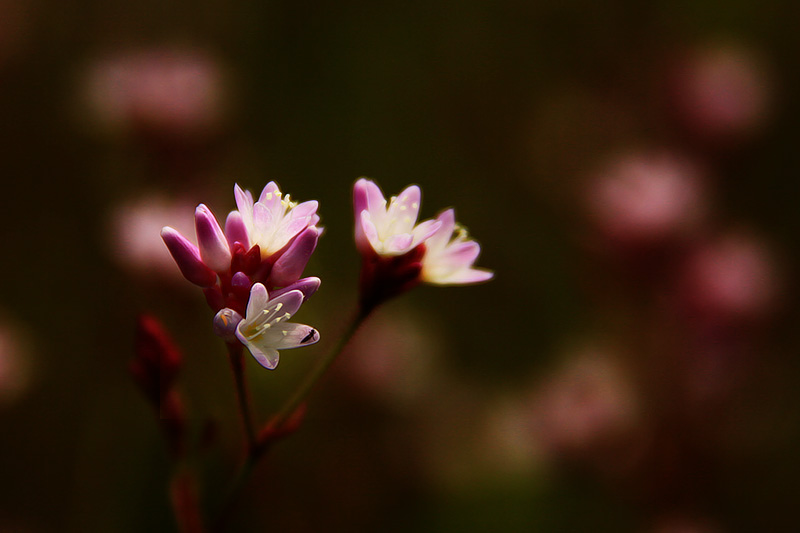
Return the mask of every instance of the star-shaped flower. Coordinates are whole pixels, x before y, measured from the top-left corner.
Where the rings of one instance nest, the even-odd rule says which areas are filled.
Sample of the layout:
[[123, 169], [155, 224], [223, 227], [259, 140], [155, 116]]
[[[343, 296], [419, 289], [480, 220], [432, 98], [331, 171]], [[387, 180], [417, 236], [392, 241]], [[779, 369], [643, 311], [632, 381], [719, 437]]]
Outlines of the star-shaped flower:
[[455, 223], [454, 209], [447, 209], [435, 219], [441, 223], [437, 231], [425, 241], [425, 253], [421, 260], [422, 264], [421, 279], [426, 282], [441, 285], [468, 284], [485, 281], [494, 277], [490, 270], [472, 268], [480, 252], [480, 245], [475, 241], [470, 239], [466, 230]]
[[264, 367], [271, 370], [277, 366], [279, 361], [279, 350], [311, 345], [319, 341], [319, 334], [316, 329], [306, 325], [286, 322], [301, 306], [304, 296], [300, 290], [290, 290], [270, 300], [266, 287], [259, 282], [252, 286], [244, 320], [239, 323], [236, 329], [236, 337], [248, 348], [255, 359]]
[[[291, 200], [290, 195], [283, 195], [275, 182], [269, 182], [264, 188], [258, 200], [254, 202], [252, 194], [236, 185], [234, 191], [241, 222], [246, 230], [246, 237], [249, 242], [241, 242], [248, 248], [257, 244], [260, 248], [262, 258], [267, 258], [281, 250], [296, 236], [308, 227], [317, 225], [319, 217], [316, 213], [318, 206], [318, 201], [308, 201], [299, 204]], [[244, 239], [245, 235], [238, 238]]]
[[408, 187], [395, 197], [391, 197], [388, 203], [379, 187], [372, 181], [363, 178], [358, 180], [354, 187], [355, 233], [357, 248], [363, 253], [371, 249], [380, 256], [397, 256], [405, 254], [430, 237], [441, 225], [440, 221], [430, 220], [417, 224], [421, 198], [420, 187], [413, 185]]

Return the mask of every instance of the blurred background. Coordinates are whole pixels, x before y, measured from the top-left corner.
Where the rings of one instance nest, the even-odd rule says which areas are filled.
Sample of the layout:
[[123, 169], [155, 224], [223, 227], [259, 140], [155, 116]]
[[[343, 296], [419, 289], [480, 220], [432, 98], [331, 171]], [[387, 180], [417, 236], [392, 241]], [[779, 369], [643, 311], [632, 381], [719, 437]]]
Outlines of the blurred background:
[[205, 511], [215, 512], [241, 457], [242, 441], [230, 371], [201, 292], [180, 277], [157, 233], [166, 224], [192, 235], [192, 211], [202, 200], [221, 218], [233, 207], [234, 182], [257, 192], [271, 179], [299, 200], [318, 199], [326, 232], [306, 273], [323, 279], [322, 289], [296, 317], [322, 331], [316, 347], [284, 353], [278, 371], [266, 372], [248, 357], [247, 369], [259, 417], [264, 421], [333, 340], [354, 306], [359, 259], [352, 244], [351, 186], [360, 175], [375, 179], [389, 195], [414, 182], [422, 186], [424, 218], [450, 206], [484, 248], [478, 264], [496, 271], [495, 281], [475, 287], [421, 287], [377, 310], [312, 398], [305, 424], [258, 466], [230, 531], [603, 531], [666, 532], [794, 531], [800, 472], [800, 375], [797, 289], [800, 48], [790, 1], [590, 2], [585, 0], [372, 2], [225, 1], [163, 2], [0, 0], [0, 203], [3, 282], [0, 297], [0, 532], [176, 531], [166, 490], [173, 470], [154, 412], [129, 375], [137, 315], [146, 311], [161, 320], [185, 355], [179, 381], [197, 442], [186, 468], [194, 470]]

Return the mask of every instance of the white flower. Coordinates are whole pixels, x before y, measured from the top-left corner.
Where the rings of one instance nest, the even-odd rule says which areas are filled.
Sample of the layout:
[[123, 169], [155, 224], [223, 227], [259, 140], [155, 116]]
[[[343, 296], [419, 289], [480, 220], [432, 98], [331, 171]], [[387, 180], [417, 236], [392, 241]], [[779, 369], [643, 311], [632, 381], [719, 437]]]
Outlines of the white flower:
[[245, 318], [236, 327], [236, 337], [248, 348], [255, 359], [264, 367], [271, 370], [277, 366], [279, 361], [279, 350], [300, 347], [316, 343], [319, 339], [319, 333], [312, 327], [287, 321], [301, 306], [304, 296], [300, 290], [290, 290], [270, 300], [266, 287], [260, 283], [252, 285]]
[[362, 253], [368, 251], [370, 247], [380, 256], [396, 256], [405, 254], [428, 239], [441, 225], [439, 221], [429, 220], [416, 225], [420, 206], [421, 192], [418, 186], [409, 186], [396, 197], [391, 197], [388, 204], [379, 187], [372, 181], [363, 178], [358, 180], [354, 187], [355, 229], [356, 244]]
[[439, 285], [468, 284], [485, 281], [494, 277], [490, 270], [472, 268], [480, 252], [480, 245], [475, 241], [470, 239], [466, 230], [455, 223], [454, 209], [448, 209], [440, 214], [436, 219], [440, 224], [436, 232], [425, 241], [426, 252], [422, 259], [422, 267], [421, 278], [426, 282]]
[[249, 248], [254, 245], [259, 245], [261, 252], [262, 258], [266, 258], [281, 250], [296, 236], [308, 227], [316, 225], [319, 221], [319, 217], [316, 213], [318, 206], [318, 201], [309, 201], [298, 204], [290, 199], [290, 195], [283, 195], [275, 182], [269, 182], [264, 188], [258, 201], [254, 202], [252, 194], [236, 185], [234, 191], [239, 214], [246, 229], [249, 242], [244, 244]]

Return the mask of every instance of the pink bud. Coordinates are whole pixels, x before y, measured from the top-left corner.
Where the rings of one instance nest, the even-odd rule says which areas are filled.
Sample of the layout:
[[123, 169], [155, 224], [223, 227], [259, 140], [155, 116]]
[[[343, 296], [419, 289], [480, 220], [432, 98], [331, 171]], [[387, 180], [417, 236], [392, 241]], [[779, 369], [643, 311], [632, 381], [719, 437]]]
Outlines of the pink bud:
[[189, 281], [201, 287], [210, 287], [216, 283], [217, 277], [215, 273], [205, 265], [201, 259], [198, 248], [182, 235], [175, 230], [169, 227], [164, 227], [161, 232], [161, 236], [184, 277]]
[[225, 272], [229, 270], [231, 265], [231, 252], [224, 234], [216, 219], [211, 211], [204, 204], [200, 204], [195, 211], [195, 220], [196, 230], [200, 255], [204, 263], [213, 270], [217, 272]]

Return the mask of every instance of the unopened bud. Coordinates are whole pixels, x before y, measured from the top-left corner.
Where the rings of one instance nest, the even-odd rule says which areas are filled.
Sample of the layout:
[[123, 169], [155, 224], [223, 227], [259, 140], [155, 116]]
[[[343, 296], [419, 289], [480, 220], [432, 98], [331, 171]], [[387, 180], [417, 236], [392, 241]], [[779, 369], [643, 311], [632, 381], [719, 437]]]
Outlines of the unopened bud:
[[242, 316], [234, 310], [229, 308], [222, 308], [215, 316], [213, 320], [213, 330], [216, 335], [222, 338], [227, 342], [233, 342], [237, 340], [236, 335], [237, 326], [242, 320]]

